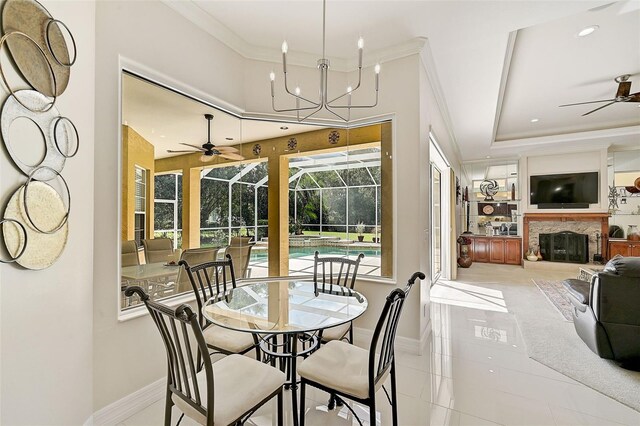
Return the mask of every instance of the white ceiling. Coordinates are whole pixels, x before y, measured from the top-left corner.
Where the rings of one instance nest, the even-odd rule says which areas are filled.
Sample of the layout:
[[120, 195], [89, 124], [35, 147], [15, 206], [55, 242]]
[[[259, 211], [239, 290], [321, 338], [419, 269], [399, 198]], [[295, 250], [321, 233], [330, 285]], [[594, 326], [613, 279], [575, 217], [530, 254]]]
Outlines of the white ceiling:
[[[487, 153], [491, 153], [506, 53], [510, 32], [564, 18], [567, 26], [575, 18], [568, 18], [607, 4], [611, 1], [413, 1], [329, 0], [327, 4], [327, 54], [332, 60], [339, 59], [352, 63], [356, 56], [356, 41], [360, 35], [365, 38], [365, 62], [373, 62], [391, 50], [418, 37], [428, 38], [437, 73], [448, 108], [453, 131], [464, 159], [484, 158]], [[275, 1], [183, 1], [163, 0], [169, 5], [245, 56], [278, 61], [280, 45], [286, 39], [293, 57], [297, 53], [321, 55], [321, 0]], [[583, 52], [569, 49], [564, 52], [564, 71], [573, 77], [557, 79], [548, 87], [532, 72], [516, 77], [520, 55], [527, 55], [528, 44], [514, 55], [514, 71], [507, 76], [517, 80], [517, 87], [528, 87], [528, 94], [506, 93], [509, 104], [502, 108], [501, 135], [540, 135], [555, 131], [559, 124], [549, 120], [540, 120], [539, 125], [527, 134], [525, 127], [517, 127], [518, 114], [529, 117], [534, 110], [540, 115], [543, 108], [556, 110], [557, 104], [585, 99], [595, 99], [603, 94], [603, 86], [585, 84], [595, 78], [602, 79], [607, 70], [599, 68], [598, 74], [589, 73], [590, 67], [576, 67], [572, 57]], [[639, 54], [637, 48], [630, 59], [618, 57], [610, 60], [609, 68], [626, 68]], [[615, 26], [608, 29], [603, 23], [602, 33], [627, 42]], [[601, 57], [605, 48], [608, 58], [611, 47], [595, 46], [589, 50], [592, 58]], [[624, 7], [637, 8], [638, 0], [623, 2]], [[531, 105], [539, 94], [545, 97], [538, 106]], [[517, 148], [509, 152], [501, 151], [505, 155], [517, 154]], [[547, 69], [553, 69], [557, 64], [549, 63]], [[600, 123], [598, 128], [612, 125]], [[529, 38], [522, 35], [522, 44]], [[636, 21], [636, 35], [640, 29]], [[560, 100], [557, 93], [564, 93]], [[581, 84], [581, 90], [574, 89]]]
[[[209, 113], [214, 115], [212, 126], [212, 142], [216, 145], [232, 145], [317, 130], [320, 127], [303, 124], [288, 124], [256, 120], [243, 120], [182, 95], [130, 75], [123, 73], [122, 123], [131, 127], [155, 147], [155, 158], [163, 158], [181, 154], [171, 154], [166, 151], [191, 149], [179, 143], [186, 143], [201, 145], [207, 141], [207, 122], [203, 115]], [[251, 153], [242, 153], [247, 158]], [[225, 138], [234, 138], [231, 141]]]

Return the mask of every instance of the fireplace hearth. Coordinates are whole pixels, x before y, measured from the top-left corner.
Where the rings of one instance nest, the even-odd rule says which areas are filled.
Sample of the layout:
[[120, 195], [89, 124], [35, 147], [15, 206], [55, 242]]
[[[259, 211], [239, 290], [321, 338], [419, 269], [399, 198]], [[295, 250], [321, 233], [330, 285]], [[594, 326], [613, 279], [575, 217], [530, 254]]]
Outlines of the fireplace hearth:
[[588, 235], [569, 231], [555, 233], [539, 234], [540, 252], [544, 260], [555, 262], [585, 263], [589, 263], [589, 239]]

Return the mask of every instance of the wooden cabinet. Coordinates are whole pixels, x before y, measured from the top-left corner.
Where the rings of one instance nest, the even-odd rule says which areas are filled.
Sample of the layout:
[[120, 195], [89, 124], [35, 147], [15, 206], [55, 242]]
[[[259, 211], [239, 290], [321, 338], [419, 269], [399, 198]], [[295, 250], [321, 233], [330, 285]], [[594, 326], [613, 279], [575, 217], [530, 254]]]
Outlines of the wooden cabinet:
[[522, 261], [522, 248], [520, 239], [505, 239], [505, 248], [504, 252], [505, 254], [504, 263], [509, 264], [520, 265]]
[[517, 265], [521, 264], [522, 259], [521, 238], [494, 236], [490, 237], [476, 236], [472, 236], [471, 255], [473, 262], [486, 263], [512, 264]]
[[489, 253], [490, 249], [489, 243], [490, 239], [489, 237], [477, 237], [473, 239], [472, 260], [478, 262], [489, 262], [490, 257]]
[[619, 254], [626, 257], [634, 256], [632, 257], [640, 257], [640, 241], [614, 240], [609, 240], [608, 251], [608, 257], [609, 259]]
[[504, 239], [492, 238], [490, 241], [490, 263], [504, 263], [504, 257], [505, 259], [504, 253], [505, 243]]

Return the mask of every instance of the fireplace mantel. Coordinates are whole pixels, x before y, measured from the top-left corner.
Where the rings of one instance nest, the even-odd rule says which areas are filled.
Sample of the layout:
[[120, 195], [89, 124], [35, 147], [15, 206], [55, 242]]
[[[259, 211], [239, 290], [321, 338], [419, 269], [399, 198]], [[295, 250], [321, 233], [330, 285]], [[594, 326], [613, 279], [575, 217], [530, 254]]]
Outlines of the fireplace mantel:
[[523, 218], [523, 253], [526, 254], [528, 248], [525, 244], [529, 244], [529, 226], [530, 222], [538, 222], [542, 221], [555, 222], [596, 222], [600, 223], [602, 237], [600, 242], [601, 246], [600, 252], [605, 256], [607, 252], [608, 238], [608, 221], [609, 217], [608, 213], [597, 213], [593, 212], [585, 213], [550, 213], [524, 213]]

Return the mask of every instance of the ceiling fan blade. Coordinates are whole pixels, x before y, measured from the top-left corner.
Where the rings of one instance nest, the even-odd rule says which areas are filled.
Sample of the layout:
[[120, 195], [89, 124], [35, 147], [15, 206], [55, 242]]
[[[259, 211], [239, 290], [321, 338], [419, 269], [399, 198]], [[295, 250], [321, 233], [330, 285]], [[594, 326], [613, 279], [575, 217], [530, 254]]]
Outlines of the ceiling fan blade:
[[640, 92], [639, 92], [632, 94], [628, 95], [629, 98], [630, 99], [625, 102], [640, 102]]
[[580, 105], [595, 103], [606, 102], [611, 102], [616, 100], [614, 99], [606, 99], [608, 100], [604, 100], [592, 101], [584, 102], [568, 104], [560, 105], [559, 107], [573, 106]]
[[182, 145], [188, 146], [196, 149], [200, 151], [205, 151], [205, 149], [201, 146], [185, 143], [179, 143]]
[[188, 150], [167, 150], [168, 153], [193, 153], [198, 151]]
[[214, 149], [222, 153], [238, 153], [241, 152], [237, 149], [230, 146], [215, 146], [215, 148]]
[[616, 94], [616, 98], [621, 97], [625, 97], [629, 95], [631, 86], [631, 82], [629, 81], [624, 81], [619, 83], [619, 86]]
[[221, 153], [219, 156], [226, 159], [233, 160], [244, 160], [245, 158], [239, 154], [233, 153]]
[[608, 103], [584, 114], [581, 115], [584, 116], [585, 116], [597, 111], [613, 104], [617, 102], [614, 101], [609, 103]]
[[204, 162], [208, 162], [212, 161], [215, 157], [214, 155], [208, 155], [204, 154], [200, 157], [200, 161]]

